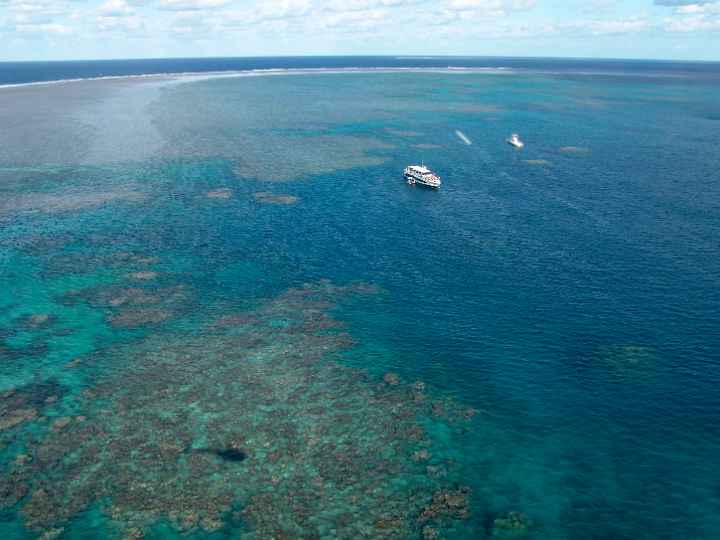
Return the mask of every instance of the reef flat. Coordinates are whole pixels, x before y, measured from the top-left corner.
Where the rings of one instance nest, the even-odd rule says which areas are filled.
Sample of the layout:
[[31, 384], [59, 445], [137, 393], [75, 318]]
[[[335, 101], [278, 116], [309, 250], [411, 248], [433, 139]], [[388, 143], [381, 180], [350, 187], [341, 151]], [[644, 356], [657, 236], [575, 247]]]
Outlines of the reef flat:
[[[127, 369], [86, 389], [76, 415], [45, 424], [42, 434], [29, 438], [22, 454], [4, 473], [0, 493], [4, 507], [18, 505], [27, 526], [39, 533], [61, 529], [81, 513], [96, 505], [126, 537], [138, 538], [162, 521], [183, 532], [222, 530], [232, 524], [241, 524], [251, 538], [435, 538], [448, 527], [469, 517], [469, 489], [461, 487], [452, 461], [435, 454], [430, 424], [441, 424], [461, 442], [462, 434], [473, 423], [474, 411], [446, 398], [434, 399], [420, 380], [405, 384], [393, 373], [377, 381], [361, 370], [346, 367], [332, 358], [353, 342], [327, 311], [348, 295], [373, 293], [374, 288], [361, 284], [341, 287], [325, 282], [293, 289], [251, 311], [229, 314], [209, 322], [203, 334], [192, 336], [155, 336], [112, 353], [129, 360]], [[11, 393], [3, 398], [4, 430], [37, 421], [37, 411]]]

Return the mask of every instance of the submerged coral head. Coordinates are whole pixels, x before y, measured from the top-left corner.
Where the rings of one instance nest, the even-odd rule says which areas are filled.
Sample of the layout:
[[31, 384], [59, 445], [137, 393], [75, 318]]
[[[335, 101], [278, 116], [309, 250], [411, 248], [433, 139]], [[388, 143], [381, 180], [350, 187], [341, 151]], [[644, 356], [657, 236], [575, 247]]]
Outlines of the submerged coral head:
[[246, 453], [238, 449], [231, 448], [229, 449], [217, 449], [211, 450], [214, 454], [226, 461], [239, 462], [244, 461], [247, 457]]
[[199, 448], [190, 450], [195, 452], [213, 454], [225, 461], [236, 462], [242, 462], [247, 458], [247, 454], [242, 450], [234, 448]]

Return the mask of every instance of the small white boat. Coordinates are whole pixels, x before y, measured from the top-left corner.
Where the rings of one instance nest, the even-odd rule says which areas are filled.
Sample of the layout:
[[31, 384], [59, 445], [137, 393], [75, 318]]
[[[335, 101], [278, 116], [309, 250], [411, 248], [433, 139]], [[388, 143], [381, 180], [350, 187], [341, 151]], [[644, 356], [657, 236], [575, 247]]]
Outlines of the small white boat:
[[441, 184], [441, 180], [439, 176], [428, 168], [423, 165], [411, 165], [405, 168], [404, 172], [404, 176], [406, 179], [408, 184], [413, 185], [418, 184], [434, 188], [439, 188]]
[[518, 133], [514, 133], [505, 141], [509, 144], [517, 148], [522, 148], [526, 145], [523, 144], [525, 143], [520, 140]]

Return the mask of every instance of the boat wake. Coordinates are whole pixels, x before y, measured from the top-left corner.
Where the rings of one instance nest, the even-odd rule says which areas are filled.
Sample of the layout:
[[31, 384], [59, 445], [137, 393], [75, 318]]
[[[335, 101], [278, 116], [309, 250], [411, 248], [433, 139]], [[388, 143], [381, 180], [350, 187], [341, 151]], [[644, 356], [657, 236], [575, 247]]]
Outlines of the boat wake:
[[458, 137], [462, 141], [467, 145], [472, 145], [472, 141], [461, 131], [456, 129], [455, 133]]

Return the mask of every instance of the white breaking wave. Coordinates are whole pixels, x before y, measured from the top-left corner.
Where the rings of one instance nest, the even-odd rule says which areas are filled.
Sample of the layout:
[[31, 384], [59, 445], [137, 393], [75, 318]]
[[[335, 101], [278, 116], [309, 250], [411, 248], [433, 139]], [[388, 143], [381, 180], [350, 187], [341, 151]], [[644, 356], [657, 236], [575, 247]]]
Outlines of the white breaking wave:
[[145, 79], [157, 79], [168, 78], [173, 79], [194, 74], [188, 73], [153, 73], [151, 74], [121, 75], [103, 76], [79, 78], [62, 79], [45, 81], [38, 81], [19, 83], [0, 84], [0, 89], [15, 88], [33, 86], [40, 86], [65, 84], [92, 81]]
[[493, 74], [508, 73], [508, 68], [475, 68], [431, 67], [427, 68], [419, 67], [345, 67], [341, 68], [277, 68], [208, 72], [174, 72], [128, 75], [116, 75], [29, 82], [19, 83], [0, 84], [0, 90], [11, 88], [77, 83], [89, 81], [149, 79], [165, 79], [169, 82], [191, 82], [209, 79], [264, 76], [315, 74], [372, 73], [391, 73], [408, 72], [431, 73], [462, 73]]
[[461, 131], [456, 129], [455, 134], [467, 145], [472, 145], [472, 141]]

